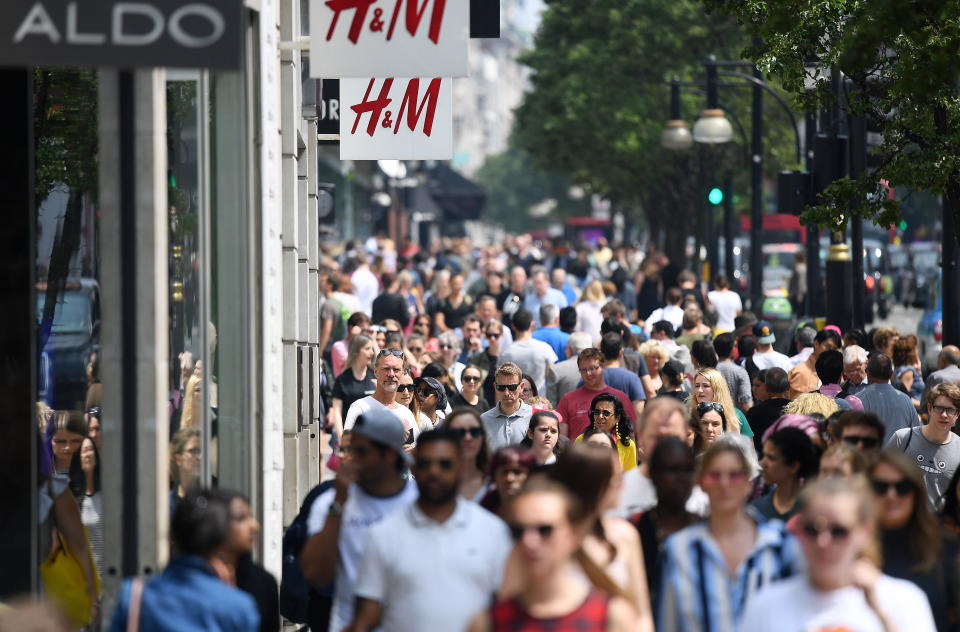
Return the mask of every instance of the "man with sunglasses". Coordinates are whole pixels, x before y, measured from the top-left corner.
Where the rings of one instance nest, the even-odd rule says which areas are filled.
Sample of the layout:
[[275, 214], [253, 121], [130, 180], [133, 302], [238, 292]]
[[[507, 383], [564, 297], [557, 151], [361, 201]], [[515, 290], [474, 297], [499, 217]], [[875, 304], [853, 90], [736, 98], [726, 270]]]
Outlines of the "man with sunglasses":
[[905, 428], [895, 432], [888, 444], [902, 451], [916, 463], [922, 473], [928, 497], [932, 506], [938, 510], [943, 506], [944, 494], [960, 462], [960, 438], [956, 437], [952, 431], [956, 424], [960, 408], [960, 387], [950, 383], [936, 385], [929, 390], [927, 409], [929, 422], [922, 427]]
[[883, 422], [875, 415], [868, 412], [851, 411], [843, 414], [840, 418], [840, 433], [842, 441], [856, 448], [860, 449], [867, 458], [871, 459], [879, 453], [882, 447], [885, 428]]
[[344, 429], [349, 430], [353, 428], [356, 421], [360, 416], [371, 411], [390, 411], [401, 423], [404, 431], [408, 433], [407, 437], [408, 445], [419, 435], [419, 428], [411, 410], [395, 401], [401, 376], [405, 368], [404, 355], [401, 350], [392, 350], [384, 349], [379, 352], [375, 360], [374, 369], [376, 380], [376, 387], [373, 394], [357, 400], [348, 409], [344, 424]]
[[520, 384], [523, 372], [517, 364], [510, 362], [504, 362], [495, 371], [495, 387], [498, 403], [491, 409], [481, 415], [481, 421], [487, 432], [490, 452], [494, 452], [500, 448], [519, 443], [526, 437], [533, 408], [521, 400], [522, 394]]
[[592, 399], [601, 393], [610, 393], [619, 399], [632, 423], [637, 419], [636, 411], [629, 398], [624, 392], [605, 384], [603, 365], [604, 356], [599, 349], [592, 347], [582, 351], [578, 356], [578, 368], [584, 384], [564, 395], [556, 407], [557, 412], [561, 414], [564, 421], [560, 425], [560, 434], [566, 436], [572, 440], [579, 436], [591, 425], [590, 414]]
[[499, 587], [505, 563], [512, 546], [506, 525], [498, 518], [458, 494], [461, 471], [459, 436], [448, 430], [441, 429], [422, 433], [414, 455], [412, 470], [420, 494], [416, 502], [392, 514], [371, 528], [354, 592], [357, 599], [356, 615], [347, 632], [365, 632], [379, 626], [393, 632], [432, 630], [464, 630], [475, 613], [484, 608]]

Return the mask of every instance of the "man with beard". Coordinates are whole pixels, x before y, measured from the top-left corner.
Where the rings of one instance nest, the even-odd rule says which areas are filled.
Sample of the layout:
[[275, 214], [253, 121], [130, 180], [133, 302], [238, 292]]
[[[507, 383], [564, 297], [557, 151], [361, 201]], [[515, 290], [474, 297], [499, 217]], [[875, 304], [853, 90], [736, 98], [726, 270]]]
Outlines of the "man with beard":
[[485, 607], [500, 585], [504, 566], [512, 545], [506, 525], [498, 518], [458, 494], [461, 466], [459, 437], [450, 431], [442, 429], [422, 433], [416, 449], [412, 470], [419, 492], [417, 502], [392, 514], [371, 529], [354, 591], [357, 601], [355, 618], [347, 630], [351, 632], [365, 632], [379, 627], [392, 632], [465, 629], [474, 614]]
[[408, 444], [412, 442], [419, 433], [419, 428], [410, 409], [396, 402], [397, 387], [404, 368], [404, 357], [402, 351], [385, 349], [380, 351], [375, 360], [374, 371], [376, 379], [376, 388], [373, 394], [355, 401], [348, 409], [344, 424], [344, 430], [352, 429], [358, 417], [372, 410], [388, 410], [402, 423], [404, 431], [408, 433], [406, 437]]

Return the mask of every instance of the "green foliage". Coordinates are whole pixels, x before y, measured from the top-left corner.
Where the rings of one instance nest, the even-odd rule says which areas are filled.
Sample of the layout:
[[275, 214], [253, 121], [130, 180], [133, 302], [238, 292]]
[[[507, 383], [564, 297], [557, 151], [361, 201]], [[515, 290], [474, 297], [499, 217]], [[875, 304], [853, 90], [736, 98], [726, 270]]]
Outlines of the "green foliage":
[[835, 103], [828, 74], [804, 66], [806, 60], [817, 59], [823, 69], [835, 66], [850, 80], [847, 109], [876, 121], [882, 128], [883, 144], [876, 150], [883, 162], [875, 171], [855, 181], [841, 180], [828, 189], [816, 207], [809, 209], [803, 216], [825, 226], [845, 223], [851, 202], [860, 205], [862, 215], [883, 226], [900, 222], [900, 203], [876, 194], [878, 181], [885, 178], [893, 187], [907, 187], [956, 198], [960, 191], [960, 101], [957, 94], [957, 78], [960, 71], [960, 2], [929, 0], [703, 0], [709, 11], [736, 16], [759, 41], [744, 53], [781, 79], [783, 87], [808, 108], [825, 107]]
[[[747, 41], [741, 29], [732, 18], [705, 15], [701, 4], [693, 0], [554, 0], [547, 3], [533, 49], [521, 59], [532, 69], [532, 88], [516, 112], [515, 136], [519, 145], [531, 153], [539, 166], [570, 174], [622, 208], [640, 207], [653, 228], [679, 234], [678, 245], [690, 231], [693, 214], [702, 206], [705, 177], [719, 169], [736, 168], [740, 192], [746, 189], [746, 165], [742, 160], [743, 146], [673, 152], [660, 147], [659, 138], [669, 114], [669, 76], [677, 75], [684, 79], [703, 79], [703, 62], [711, 53], [722, 59], [737, 59]], [[792, 163], [779, 157], [791, 155], [791, 135], [782, 114], [767, 107], [769, 174]], [[720, 94], [722, 103], [741, 121], [749, 125], [749, 89], [723, 87]], [[690, 123], [705, 106], [705, 96], [686, 89], [683, 94], [683, 114]]]
[[552, 173], [536, 167], [531, 155], [511, 143], [506, 151], [488, 158], [477, 174], [477, 179], [488, 192], [483, 218], [502, 226], [509, 231], [520, 232], [544, 228], [543, 220], [530, 214], [530, 210], [542, 204], [552, 208], [550, 219], [557, 220], [590, 213], [589, 197], [585, 195], [579, 200], [571, 198], [569, 194], [574, 182], [569, 176]]

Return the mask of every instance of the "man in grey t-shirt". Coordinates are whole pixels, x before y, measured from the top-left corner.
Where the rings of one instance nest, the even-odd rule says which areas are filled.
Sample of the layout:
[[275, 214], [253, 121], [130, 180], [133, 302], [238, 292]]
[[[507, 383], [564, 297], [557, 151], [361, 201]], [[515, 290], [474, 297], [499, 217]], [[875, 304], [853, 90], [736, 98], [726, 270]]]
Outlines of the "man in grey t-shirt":
[[753, 398], [750, 378], [745, 369], [730, 360], [735, 342], [734, 337], [731, 333], [723, 333], [714, 338], [713, 345], [718, 357], [719, 362], [716, 368], [720, 371], [726, 381], [735, 405], [745, 412], [751, 408], [753, 403]]
[[960, 439], [951, 431], [957, 420], [960, 407], [960, 387], [953, 384], [940, 384], [930, 389], [927, 407], [930, 421], [926, 426], [901, 429], [894, 433], [887, 445], [900, 450], [917, 463], [922, 472], [928, 497], [933, 507], [939, 511], [944, 501], [944, 494], [960, 462]]

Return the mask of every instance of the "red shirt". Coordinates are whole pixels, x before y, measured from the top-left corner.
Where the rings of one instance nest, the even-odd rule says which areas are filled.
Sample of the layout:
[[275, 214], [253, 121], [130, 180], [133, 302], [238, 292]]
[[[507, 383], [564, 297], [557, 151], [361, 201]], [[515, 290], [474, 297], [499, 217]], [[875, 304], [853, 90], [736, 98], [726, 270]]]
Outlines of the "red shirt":
[[537, 619], [528, 614], [521, 605], [514, 601], [498, 602], [491, 608], [491, 631], [496, 632], [560, 632], [601, 631], [607, 629], [607, 620], [609, 597], [593, 589], [588, 595], [585, 601], [575, 610], [565, 615], [552, 619]]
[[590, 390], [584, 385], [568, 393], [562, 397], [556, 409], [563, 417], [564, 422], [568, 424], [567, 436], [573, 440], [590, 427], [589, 411], [593, 398], [602, 393], [611, 393], [620, 400], [630, 420], [635, 422], [635, 412], [631, 402], [625, 393], [608, 385], [600, 390]]

